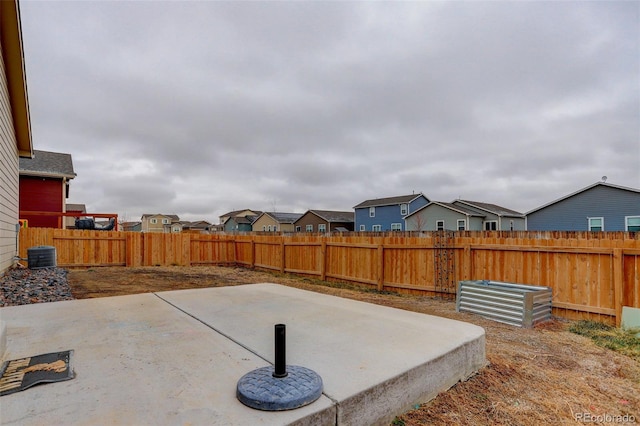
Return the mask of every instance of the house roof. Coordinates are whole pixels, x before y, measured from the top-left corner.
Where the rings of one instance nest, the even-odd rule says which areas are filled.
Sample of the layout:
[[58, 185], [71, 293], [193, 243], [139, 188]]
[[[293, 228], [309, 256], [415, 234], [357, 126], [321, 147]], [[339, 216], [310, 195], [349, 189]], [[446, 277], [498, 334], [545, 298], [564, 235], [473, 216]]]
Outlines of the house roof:
[[429, 201], [428, 198], [421, 193], [417, 193], [419, 194], [414, 194], [398, 196], [384, 198], [372, 199], [364, 201], [354, 207], [354, 209], [371, 207], [380, 206], [393, 205], [405, 203], [409, 203], [418, 198], [423, 197]]
[[142, 216], [142, 220], [146, 219], [145, 218], [157, 216], [167, 217], [171, 219], [173, 221], [179, 221], [179, 217], [176, 215], [157, 214], [143, 214]]
[[27, 88], [27, 84], [24, 57], [19, 6], [17, 0], [0, 1], [0, 43], [7, 84], [11, 114], [16, 137], [16, 146], [19, 157], [32, 157], [33, 149]]
[[228, 217], [233, 217], [237, 216], [237, 215], [247, 211], [251, 212], [257, 216], [261, 214], [263, 212], [259, 211], [250, 209], [240, 209], [242, 210], [237, 210], [226, 213], [218, 217], [221, 217], [219, 218]]
[[141, 222], [139, 221], [133, 221], [131, 222], [121, 222], [120, 225], [122, 227], [132, 227], [136, 226], [141, 225]]
[[72, 158], [70, 154], [51, 152], [46, 151], [34, 150], [32, 158], [27, 158], [21, 157], [19, 160], [19, 175], [51, 177], [73, 179], [76, 175], [73, 168]]
[[277, 222], [283, 224], [292, 224], [303, 215], [300, 213], [273, 212], [264, 212], [263, 215], [268, 215]]
[[338, 211], [314, 210], [309, 210], [310, 213], [314, 214], [324, 220], [328, 222], [354, 222], [354, 212]]
[[499, 216], [507, 216], [524, 217], [524, 214], [522, 213], [493, 204], [488, 203], [465, 200], [458, 199], [453, 202], [463, 203], [469, 206], [495, 214]]
[[542, 209], [579, 194], [587, 191], [598, 186], [607, 187], [631, 192], [640, 193], [640, 189], [638, 189], [617, 185], [612, 184], [600, 181], [567, 195], [545, 204], [527, 212], [526, 215], [528, 215]]
[[212, 225], [207, 221], [201, 220], [199, 221], [182, 221], [178, 222], [183, 226], [183, 228], [195, 229], [206, 228]]
[[416, 214], [422, 210], [427, 208], [432, 205], [437, 205], [442, 207], [459, 213], [466, 216], [485, 217], [476, 211], [461, 205], [456, 205], [451, 203], [435, 201], [430, 201], [427, 205], [423, 206], [405, 217], [405, 219], [410, 217]]
[[256, 220], [258, 216], [249, 216], [243, 217], [245, 216], [241, 216], [239, 217], [231, 217], [230, 220], [232, 220], [237, 224], [251, 224]]

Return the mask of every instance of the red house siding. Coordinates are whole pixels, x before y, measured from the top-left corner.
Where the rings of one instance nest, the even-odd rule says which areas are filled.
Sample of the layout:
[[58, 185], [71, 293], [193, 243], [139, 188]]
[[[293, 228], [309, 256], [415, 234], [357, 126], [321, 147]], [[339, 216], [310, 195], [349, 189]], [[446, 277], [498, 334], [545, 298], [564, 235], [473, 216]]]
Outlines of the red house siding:
[[[63, 193], [62, 180], [37, 177], [24, 176], [20, 176], [19, 185], [19, 209], [22, 211], [38, 211], [63, 212]], [[58, 228], [59, 217], [39, 216], [21, 216], [20, 219], [28, 219], [28, 227], [47, 227]]]

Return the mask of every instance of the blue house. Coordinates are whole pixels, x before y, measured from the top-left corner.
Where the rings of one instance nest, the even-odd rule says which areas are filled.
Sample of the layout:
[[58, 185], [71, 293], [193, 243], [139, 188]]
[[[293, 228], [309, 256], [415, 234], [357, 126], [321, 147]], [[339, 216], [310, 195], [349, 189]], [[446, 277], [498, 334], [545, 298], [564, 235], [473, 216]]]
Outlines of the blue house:
[[367, 200], [355, 206], [355, 231], [385, 231], [394, 230], [401, 231], [405, 230], [404, 218], [408, 215], [429, 203], [429, 199], [421, 193], [415, 194], [375, 199]]
[[541, 206], [526, 213], [527, 229], [535, 231], [548, 231], [552, 230], [571, 231], [640, 231], [640, 190], [601, 182], [597, 182], [585, 188]]

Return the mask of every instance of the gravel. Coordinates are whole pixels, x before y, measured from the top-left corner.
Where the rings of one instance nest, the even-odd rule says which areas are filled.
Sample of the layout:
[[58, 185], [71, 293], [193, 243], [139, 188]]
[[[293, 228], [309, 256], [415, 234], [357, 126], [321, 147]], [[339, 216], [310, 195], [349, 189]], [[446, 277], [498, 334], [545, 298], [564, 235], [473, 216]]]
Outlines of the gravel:
[[0, 277], [0, 307], [67, 300], [74, 300], [67, 279], [67, 271], [63, 269], [54, 267], [49, 268], [27, 269], [11, 269]]

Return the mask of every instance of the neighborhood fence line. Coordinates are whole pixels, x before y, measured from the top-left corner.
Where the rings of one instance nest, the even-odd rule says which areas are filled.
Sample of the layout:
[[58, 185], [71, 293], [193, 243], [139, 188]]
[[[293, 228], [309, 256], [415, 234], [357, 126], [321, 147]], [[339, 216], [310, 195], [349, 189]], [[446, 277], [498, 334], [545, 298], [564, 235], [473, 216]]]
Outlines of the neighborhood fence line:
[[[463, 280], [493, 280], [551, 287], [553, 291], [553, 315], [573, 319], [587, 319], [620, 324], [622, 306], [640, 308], [640, 233], [606, 232], [460, 231], [453, 234], [446, 247], [436, 244], [437, 232], [405, 233], [348, 233], [335, 235], [258, 233], [236, 234], [151, 233], [27, 228], [20, 230], [19, 244], [20, 258], [27, 258], [28, 247], [47, 245], [56, 247], [57, 265], [64, 268], [166, 266], [237, 265], [318, 277], [323, 280], [336, 280], [354, 282], [384, 291], [451, 298], [455, 296], [457, 282]], [[438, 255], [447, 249], [447, 270], [449, 285], [437, 284], [442, 268]]]

